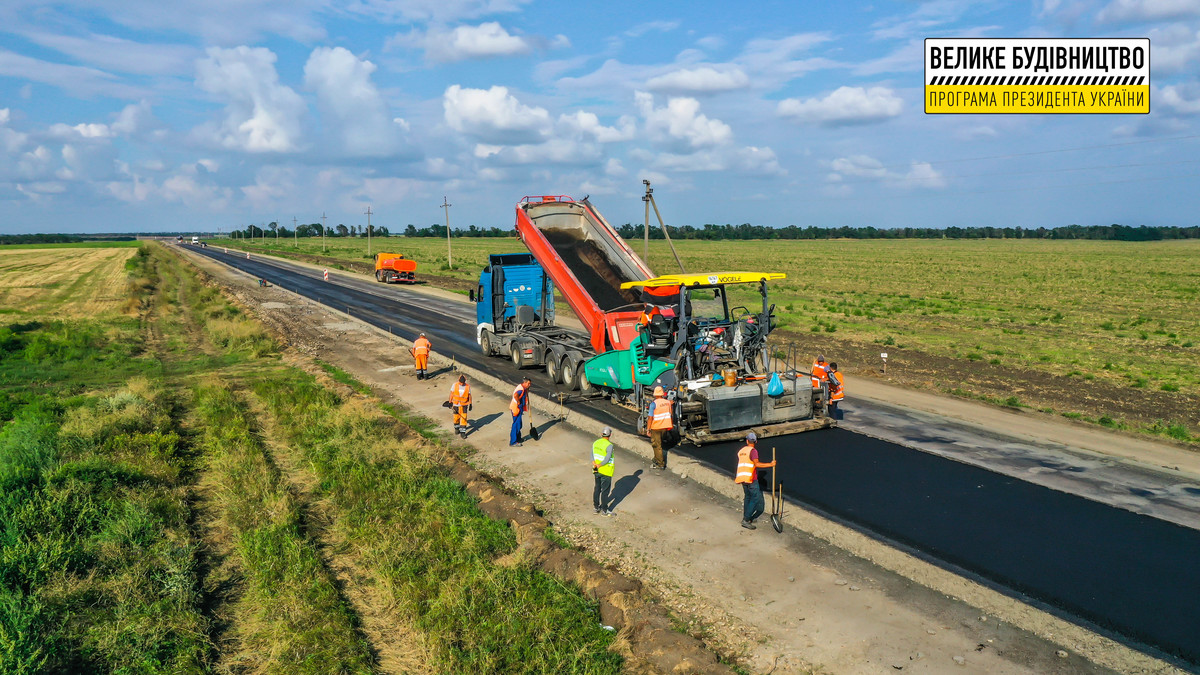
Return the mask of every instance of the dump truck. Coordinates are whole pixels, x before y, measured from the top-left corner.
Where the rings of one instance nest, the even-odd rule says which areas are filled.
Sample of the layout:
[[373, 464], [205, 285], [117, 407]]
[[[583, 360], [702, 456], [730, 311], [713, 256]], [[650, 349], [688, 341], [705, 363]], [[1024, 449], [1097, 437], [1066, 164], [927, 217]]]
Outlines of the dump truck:
[[387, 283], [401, 282], [410, 283], [415, 283], [415, 273], [417, 266], [416, 261], [405, 258], [404, 254], [394, 253], [378, 253], [374, 255], [375, 267], [375, 277], [378, 282]]
[[[519, 254], [491, 257], [473, 297], [477, 304], [477, 340], [484, 354], [507, 356], [519, 367], [542, 366], [556, 383], [589, 397], [601, 397], [639, 412], [639, 431], [645, 428], [647, 409], [654, 387], [662, 386], [674, 404], [680, 436], [696, 444], [732, 441], [751, 429], [764, 437], [832, 426], [819, 391], [814, 394], [807, 375], [801, 376], [794, 367], [782, 373], [771, 373], [767, 338], [775, 323], [768, 282], [786, 278], [782, 273], [733, 272], [655, 276], [589, 201], [556, 195], [524, 198], [516, 206], [516, 234], [531, 252], [527, 258]], [[582, 332], [556, 326], [552, 307], [556, 288], [582, 324]], [[729, 306], [728, 287], [741, 284], [754, 285], [761, 299], [761, 307]]]

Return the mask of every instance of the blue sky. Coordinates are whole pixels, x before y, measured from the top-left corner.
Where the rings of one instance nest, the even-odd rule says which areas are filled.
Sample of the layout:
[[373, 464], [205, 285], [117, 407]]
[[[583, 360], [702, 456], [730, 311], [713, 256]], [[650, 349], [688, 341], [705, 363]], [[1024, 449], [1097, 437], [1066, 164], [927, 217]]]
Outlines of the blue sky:
[[[513, 204], [526, 194], [589, 195], [611, 222], [641, 222], [641, 179], [652, 180], [663, 216], [672, 224], [751, 223], [778, 226], [1056, 226], [1070, 224], [1195, 225], [1200, 197], [1200, 0], [1045, 0], [1029, 3], [955, 1], [850, 3], [605, 2], [583, 3], [512, 0], [5, 0], [0, 12], [0, 232], [215, 230], [274, 221], [365, 224], [368, 204], [375, 224], [399, 227], [440, 222], [442, 196], [450, 198], [452, 224], [511, 227]], [[926, 116], [922, 104], [922, 39], [977, 36], [1150, 37], [1152, 74], [1151, 115], [1073, 115]]]

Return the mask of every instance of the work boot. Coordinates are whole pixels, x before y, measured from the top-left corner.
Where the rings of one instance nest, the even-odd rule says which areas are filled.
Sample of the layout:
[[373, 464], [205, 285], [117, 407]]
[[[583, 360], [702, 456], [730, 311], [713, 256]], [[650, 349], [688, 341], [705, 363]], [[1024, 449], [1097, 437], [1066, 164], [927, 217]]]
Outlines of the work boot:
[[594, 513], [599, 515], [603, 513], [603, 509], [599, 507], [595, 507], [594, 509]]
[[756, 526], [752, 522], [744, 519], [741, 523], [741, 527], [751, 530], [755, 530]]

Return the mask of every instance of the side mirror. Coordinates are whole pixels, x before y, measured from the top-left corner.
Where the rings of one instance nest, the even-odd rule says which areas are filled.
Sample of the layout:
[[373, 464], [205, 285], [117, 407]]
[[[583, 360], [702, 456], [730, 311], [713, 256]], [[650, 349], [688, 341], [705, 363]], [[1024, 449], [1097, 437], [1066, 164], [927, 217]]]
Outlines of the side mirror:
[[469, 291], [469, 299], [471, 302], [475, 302], [476, 298], [475, 296], [475, 292], [473, 289]]

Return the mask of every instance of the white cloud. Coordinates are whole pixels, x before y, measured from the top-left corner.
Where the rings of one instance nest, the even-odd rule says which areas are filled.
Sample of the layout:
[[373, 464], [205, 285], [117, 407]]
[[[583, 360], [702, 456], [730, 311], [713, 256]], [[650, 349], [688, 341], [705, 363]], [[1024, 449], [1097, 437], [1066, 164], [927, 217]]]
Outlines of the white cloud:
[[749, 79], [744, 71], [736, 67], [719, 69], [709, 66], [705, 66], [697, 68], [677, 70], [651, 78], [646, 83], [646, 88], [652, 91], [660, 91], [678, 93], [695, 93], [700, 94], [724, 92], [746, 88], [750, 84]]
[[1193, 0], [1114, 0], [1097, 14], [1097, 21], [1101, 23], [1132, 23], [1171, 20], [1200, 15], [1200, 4]]
[[111, 138], [113, 134], [108, 125], [96, 123], [83, 123], [72, 126], [60, 123], [49, 126], [48, 132], [54, 137], [66, 140], [79, 138], [88, 139], [98, 139]]
[[705, 148], [729, 142], [732, 138], [732, 129], [721, 120], [709, 118], [700, 112], [700, 104], [696, 99], [681, 97], [669, 98], [666, 107], [655, 107], [653, 95], [645, 92], [635, 92], [635, 103], [641, 115], [645, 120], [645, 127], [652, 140], [678, 150]]
[[601, 124], [597, 115], [593, 113], [584, 111], [578, 111], [571, 115], [562, 114], [559, 119], [559, 127], [566, 132], [590, 137], [601, 143], [608, 143], [632, 140], [636, 133], [636, 124], [633, 118], [628, 116], [622, 116], [618, 121], [619, 127], [608, 127]]
[[130, 136], [142, 131], [154, 122], [150, 104], [145, 99], [138, 103], [127, 105], [116, 117], [110, 128], [115, 134]]
[[425, 33], [417, 31], [393, 37], [385, 45], [385, 49], [396, 45], [423, 48], [428, 60], [440, 63], [449, 63], [473, 59], [520, 55], [529, 53], [533, 47], [531, 41], [524, 37], [511, 34], [497, 22], [486, 22], [476, 26], [459, 26], [449, 31], [431, 29]]
[[677, 28], [681, 23], [676, 20], [669, 21], [661, 20], [640, 23], [626, 31], [624, 35], [628, 37], [639, 37], [650, 32], [669, 32]]
[[298, 191], [294, 182], [294, 174], [293, 170], [277, 167], [263, 167], [256, 173], [255, 184], [241, 187], [241, 191], [252, 205], [261, 209], [269, 209], [279, 205], [291, 195], [295, 195]]
[[306, 86], [316, 92], [323, 124], [337, 135], [346, 154], [354, 156], [377, 156], [390, 154], [398, 146], [400, 127], [393, 119], [387, 106], [370, 77], [377, 67], [369, 61], [361, 60], [343, 47], [330, 48], [320, 47], [312, 51], [304, 69]]
[[94, 68], [54, 63], [29, 57], [0, 48], [0, 75], [22, 80], [29, 80], [59, 87], [69, 94], [81, 97], [108, 96], [123, 98], [141, 98], [150, 93], [142, 88], [123, 83], [114, 75]]
[[349, 4], [350, 11], [380, 18], [399, 23], [398, 19], [402, 19], [406, 22], [421, 22], [446, 23], [454, 21], [517, 11], [530, 0], [357, 0]]
[[1180, 115], [1193, 115], [1200, 114], [1200, 84], [1191, 83], [1182, 85], [1171, 85], [1161, 88], [1156, 99]]
[[197, 86], [226, 101], [226, 118], [218, 128], [209, 130], [212, 139], [224, 147], [252, 152], [290, 152], [298, 149], [301, 134], [300, 119], [305, 110], [305, 103], [291, 88], [280, 84], [275, 67], [276, 55], [268, 49], [241, 46], [234, 49], [208, 48], [207, 57], [197, 62]]
[[[827, 182], [843, 188], [850, 188], [843, 183], [846, 176], [860, 178], [866, 181], [881, 181], [888, 185], [903, 189], [912, 189], [919, 188], [936, 189], [945, 187], [947, 183], [943, 175], [928, 163], [912, 161], [905, 173], [893, 171], [874, 158], [866, 155], [853, 155], [848, 157], [835, 159], [830, 165], [834, 172], [827, 177]], [[838, 193], [847, 194], [851, 191], [838, 189]]]
[[1167, 26], [1150, 30], [1147, 34], [1151, 42], [1151, 62], [1152, 76], [1169, 75], [1187, 71], [1191, 62], [1200, 59], [1200, 32], [1182, 24], [1172, 24]]
[[594, 165], [601, 161], [602, 155], [599, 146], [592, 143], [580, 142], [573, 139], [554, 138], [542, 143], [502, 146], [480, 144], [475, 147], [475, 157], [503, 165], [530, 164], [580, 165]]
[[10, 108], [2, 108], [0, 111], [0, 146], [9, 154], [13, 154], [19, 152], [24, 145], [27, 139], [27, 135], [21, 132], [16, 131], [8, 126], [10, 119]]
[[879, 122], [899, 115], [903, 107], [902, 100], [890, 89], [883, 87], [864, 88], [843, 86], [823, 98], [812, 98], [803, 100], [792, 98], [780, 101], [776, 110], [780, 116], [795, 118], [800, 121], [828, 126], [838, 126]]
[[107, 35], [89, 34], [84, 37], [37, 31], [21, 31], [21, 35], [32, 42], [59, 51], [76, 59], [102, 69], [127, 73], [155, 75], [180, 75], [188, 73], [199, 52], [196, 48], [182, 44], [145, 44]]
[[547, 137], [553, 124], [549, 114], [544, 108], [522, 105], [504, 86], [494, 86], [487, 90], [468, 88], [453, 85], [445, 91], [443, 99], [444, 116], [447, 123], [454, 130], [471, 136], [483, 142], [504, 145], [516, 145], [540, 141]]
[[619, 159], [615, 158], [609, 158], [605, 164], [605, 174], [612, 177], [622, 177], [628, 174], [628, 172], [624, 167]]

